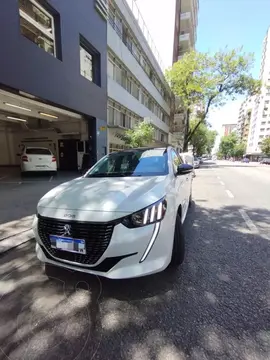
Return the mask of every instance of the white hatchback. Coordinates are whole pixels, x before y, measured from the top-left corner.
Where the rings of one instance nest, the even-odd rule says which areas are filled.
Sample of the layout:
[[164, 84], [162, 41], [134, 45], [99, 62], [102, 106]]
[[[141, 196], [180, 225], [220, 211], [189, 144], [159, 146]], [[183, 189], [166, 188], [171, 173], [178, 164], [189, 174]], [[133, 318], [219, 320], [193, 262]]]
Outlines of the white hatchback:
[[23, 152], [21, 156], [21, 173], [37, 172], [46, 171], [54, 173], [57, 171], [57, 165], [56, 158], [53, 154], [50, 149], [41, 147], [25, 147]]
[[63, 184], [51, 190], [40, 200], [37, 206], [37, 213], [34, 219], [33, 228], [36, 240], [36, 247], [37, 257], [43, 262], [66, 268], [116, 279], [137, 277], [161, 271], [167, 268], [170, 264], [176, 266], [184, 261], [185, 245], [183, 226], [191, 199], [192, 189], [192, 166], [184, 163], [172, 147], [166, 148], [142, 148], [125, 150], [107, 155], [94, 165], [84, 176]]

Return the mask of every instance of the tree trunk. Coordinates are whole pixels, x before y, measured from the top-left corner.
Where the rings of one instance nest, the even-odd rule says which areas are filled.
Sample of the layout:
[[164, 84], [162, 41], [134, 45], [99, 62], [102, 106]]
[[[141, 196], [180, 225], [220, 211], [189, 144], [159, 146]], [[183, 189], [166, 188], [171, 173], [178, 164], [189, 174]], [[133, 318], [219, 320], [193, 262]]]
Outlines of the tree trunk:
[[184, 137], [183, 152], [187, 152], [188, 150], [188, 144], [189, 140], [188, 136], [189, 130], [190, 114], [190, 109], [188, 109], [186, 115], [186, 119], [185, 130]]

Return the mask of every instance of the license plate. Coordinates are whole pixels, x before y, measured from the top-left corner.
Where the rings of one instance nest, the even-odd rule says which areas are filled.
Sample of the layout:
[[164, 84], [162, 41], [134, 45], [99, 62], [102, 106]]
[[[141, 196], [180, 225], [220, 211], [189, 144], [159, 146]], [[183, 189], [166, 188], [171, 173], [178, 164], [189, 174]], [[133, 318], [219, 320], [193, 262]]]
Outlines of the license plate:
[[51, 246], [52, 248], [60, 250], [69, 252], [82, 254], [86, 254], [85, 244], [85, 240], [81, 239], [77, 239], [65, 237], [58, 236], [54, 235], [50, 235]]
[[45, 165], [36, 165], [37, 168], [45, 168], [47, 166]]

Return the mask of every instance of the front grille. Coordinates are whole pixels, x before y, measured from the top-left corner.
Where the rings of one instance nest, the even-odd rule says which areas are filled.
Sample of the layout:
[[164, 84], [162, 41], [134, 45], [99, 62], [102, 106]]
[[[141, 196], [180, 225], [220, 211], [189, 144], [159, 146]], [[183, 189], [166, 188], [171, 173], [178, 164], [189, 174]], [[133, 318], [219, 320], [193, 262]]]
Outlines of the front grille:
[[[66, 221], [51, 218], [43, 217], [39, 215], [38, 220], [38, 233], [41, 240], [49, 254], [57, 258], [83, 264], [95, 264], [101, 257], [103, 255], [109, 244], [111, 239], [115, 223], [94, 223], [88, 222]], [[69, 237], [85, 240], [86, 254], [78, 254], [60, 250], [51, 248], [50, 235], [54, 235], [63, 236], [63, 229], [66, 224], [71, 225], [71, 233]]]

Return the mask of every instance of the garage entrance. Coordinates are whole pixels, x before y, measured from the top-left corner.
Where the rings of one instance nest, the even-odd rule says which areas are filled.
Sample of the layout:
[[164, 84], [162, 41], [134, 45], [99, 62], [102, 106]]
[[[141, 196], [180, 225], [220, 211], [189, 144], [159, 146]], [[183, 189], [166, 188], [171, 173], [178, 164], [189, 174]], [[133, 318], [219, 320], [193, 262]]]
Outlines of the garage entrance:
[[[43, 103], [33, 99], [35, 97], [28, 98], [27, 95], [22, 96], [0, 89], [0, 166], [20, 166], [22, 150], [26, 147], [44, 147], [50, 149], [57, 159], [57, 166], [59, 170], [77, 171], [81, 169], [83, 155], [89, 151], [88, 141], [89, 137], [88, 122], [82, 115], [60, 108]], [[96, 136], [95, 132], [92, 136]]]

